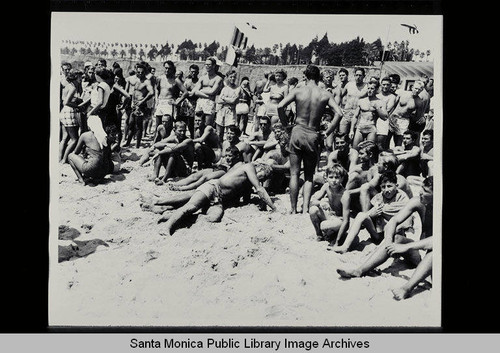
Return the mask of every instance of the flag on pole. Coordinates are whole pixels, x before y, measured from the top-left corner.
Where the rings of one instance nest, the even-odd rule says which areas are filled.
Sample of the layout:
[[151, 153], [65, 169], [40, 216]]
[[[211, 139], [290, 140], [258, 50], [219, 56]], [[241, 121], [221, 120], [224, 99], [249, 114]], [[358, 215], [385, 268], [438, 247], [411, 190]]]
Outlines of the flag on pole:
[[246, 48], [248, 38], [244, 35], [244, 33], [240, 31], [237, 27], [235, 27], [233, 33], [233, 35], [231, 39], [230, 44], [237, 48], [244, 49]]
[[232, 66], [237, 67], [239, 57], [241, 56], [241, 51], [246, 49], [248, 41], [248, 37], [241, 31], [235, 26], [227, 51], [225, 62]]

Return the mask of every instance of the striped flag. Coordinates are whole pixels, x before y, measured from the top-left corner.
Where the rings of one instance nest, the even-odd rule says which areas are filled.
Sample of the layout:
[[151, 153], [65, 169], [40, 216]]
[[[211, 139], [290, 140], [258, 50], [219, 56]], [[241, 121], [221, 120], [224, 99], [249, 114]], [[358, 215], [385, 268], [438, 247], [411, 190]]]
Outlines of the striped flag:
[[232, 45], [237, 48], [244, 49], [246, 48], [248, 37], [245, 36], [243, 32], [242, 32], [236, 27], [235, 26], [233, 33], [230, 43]]
[[238, 60], [241, 55], [242, 50], [246, 49], [248, 41], [248, 37], [236, 27], [235, 27], [228, 47], [226, 55], [225, 62], [232, 66], [237, 67], [238, 63]]

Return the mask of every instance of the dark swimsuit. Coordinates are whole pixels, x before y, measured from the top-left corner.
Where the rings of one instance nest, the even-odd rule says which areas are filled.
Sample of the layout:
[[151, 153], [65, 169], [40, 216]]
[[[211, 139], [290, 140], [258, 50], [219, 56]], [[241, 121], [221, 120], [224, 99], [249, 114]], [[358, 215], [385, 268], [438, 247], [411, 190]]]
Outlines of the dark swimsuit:
[[108, 147], [104, 147], [106, 148], [101, 151], [97, 151], [87, 146], [86, 150], [88, 155], [86, 160], [82, 166], [82, 172], [84, 176], [99, 179], [112, 172], [113, 168], [113, 164], [111, 158], [111, 154]]

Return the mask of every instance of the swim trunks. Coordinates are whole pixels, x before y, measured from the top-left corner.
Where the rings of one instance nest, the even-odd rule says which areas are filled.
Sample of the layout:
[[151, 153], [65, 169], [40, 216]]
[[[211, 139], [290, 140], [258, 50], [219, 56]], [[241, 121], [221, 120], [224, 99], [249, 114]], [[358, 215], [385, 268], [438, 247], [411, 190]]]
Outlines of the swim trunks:
[[210, 180], [206, 182], [199, 186], [196, 190], [201, 192], [208, 198], [210, 202], [217, 203], [221, 201], [221, 196], [222, 196], [219, 184], [219, 180], [215, 179], [216, 180]]
[[213, 115], [216, 111], [216, 106], [215, 101], [209, 99], [203, 98], [198, 98], [196, 106], [195, 111], [203, 111], [203, 113], [209, 115]]
[[82, 174], [87, 177], [98, 178], [102, 178], [106, 175], [112, 172], [114, 166], [111, 159], [110, 153], [104, 153], [104, 151], [97, 151], [87, 147], [86, 149], [87, 153], [87, 157], [86, 161], [82, 165]]
[[147, 110], [148, 110], [147, 106], [143, 105], [139, 106], [137, 105], [133, 105], [132, 107], [132, 111], [131, 113], [137, 117], [141, 117], [147, 115]]
[[348, 109], [344, 110], [343, 111], [343, 116], [340, 121], [338, 131], [339, 129], [339, 133], [349, 133], [350, 128], [352, 119], [354, 115], [354, 110]]
[[266, 105], [266, 115], [270, 117], [274, 116], [278, 116], [278, 112], [277, 109], [278, 104], [274, 102], [269, 101]]
[[389, 129], [389, 122], [388, 120], [384, 120], [379, 118], [376, 123], [377, 134], [380, 135], [388, 135]]
[[236, 106], [236, 113], [237, 115], [248, 114], [249, 112], [249, 107], [247, 103], [238, 103]]
[[320, 139], [320, 133], [314, 129], [304, 125], [298, 124], [293, 127], [290, 137], [290, 142], [289, 147], [290, 153], [297, 154], [303, 154], [308, 155], [311, 157], [317, 158], [318, 151]]
[[154, 116], [160, 116], [169, 115], [173, 117], [175, 111], [174, 100], [169, 98], [159, 98], [157, 103], [155, 112]]
[[220, 110], [217, 113], [215, 124], [225, 127], [237, 124], [236, 123], [235, 118], [235, 112], [232, 106], [222, 106]]
[[369, 123], [363, 122], [359, 122], [357, 128], [360, 133], [365, 134], [375, 133], [377, 130], [375, 124], [372, 122], [367, 122]]
[[62, 125], [66, 127], [74, 127], [79, 126], [78, 120], [79, 122], [80, 118], [80, 112], [76, 109], [68, 106], [64, 106], [60, 113], [60, 120]]

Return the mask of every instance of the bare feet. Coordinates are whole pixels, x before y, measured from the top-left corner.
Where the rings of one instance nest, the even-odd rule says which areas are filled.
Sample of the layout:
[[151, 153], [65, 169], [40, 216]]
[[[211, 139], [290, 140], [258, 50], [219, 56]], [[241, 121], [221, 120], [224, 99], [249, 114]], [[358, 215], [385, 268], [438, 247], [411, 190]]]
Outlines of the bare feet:
[[336, 252], [336, 253], [343, 254], [347, 252], [348, 252], [348, 248], [344, 247], [345, 246], [334, 245], [332, 248], [332, 250]]
[[395, 300], [403, 300], [409, 297], [410, 293], [410, 291], [403, 287], [399, 287], [401, 288], [393, 289], [392, 292]]
[[361, 271], [354, 269], [339, 269], [341, 268], [337, 269], [337, 273], [342, 277], [344, 278], [348, 278], [361, 277], [362, 274]]
[[154, 181], [155, 184], [159, 186], [163, 185], [164, 183], [164, 181], [159, 178], [155, 178]]
[[160, 205], [156, 205], [144, 203], [140, 205], [142, 210], [152, 212], [158, 214], [162, 214], [166, 211], [174, 209], [173, 208], [173, 207], [169, 205], [164, 206]]
[[158, 224], [164, 222], [168, 221], [172, 214], [172, 212], [170, 212], [170, 208], [169, 210], [164, 210], [162, 213], [162, 218], [161, 216], [158, 220]]

